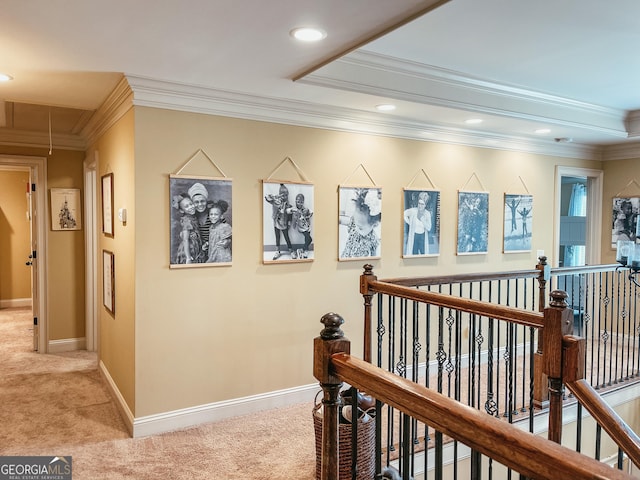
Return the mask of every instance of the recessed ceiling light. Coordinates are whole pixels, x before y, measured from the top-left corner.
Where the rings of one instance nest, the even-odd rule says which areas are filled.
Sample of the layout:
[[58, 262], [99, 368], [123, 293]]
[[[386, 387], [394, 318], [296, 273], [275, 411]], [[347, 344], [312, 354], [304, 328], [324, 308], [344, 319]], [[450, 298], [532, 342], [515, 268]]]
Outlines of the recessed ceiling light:
[[536, 129], [535, 132], [537, 134], [546, 134], [551, 132], [552, 131], [548, 128], [539, 128], [541, 129]]
[[0, 73], [0, 82], [4, 82], [9, 81], [13, 79], [11, 76], [6, 74]]
[[308, 27], [302, 27], [291, 30], [290, 35], [298, 40], [308, 42], [313, 42], [318, 41], [324, 39], [327, 35], [325, 31], [321, 29]]
[[483, 120], [478, 118], [473, 118], [465, 120], [465, 123], [470, 124], [478, 124], [483, 122]]
[[391, 104], [381, 104], [376, 106], [376, 109], [380, 111], [392, 111], [396, 109], [396, 106]]

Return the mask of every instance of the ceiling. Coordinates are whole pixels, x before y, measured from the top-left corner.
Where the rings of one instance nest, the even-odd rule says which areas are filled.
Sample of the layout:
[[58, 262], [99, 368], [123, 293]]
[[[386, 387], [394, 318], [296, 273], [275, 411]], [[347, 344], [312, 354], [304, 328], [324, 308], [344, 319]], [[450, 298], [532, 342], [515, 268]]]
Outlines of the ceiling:
[[[553, 146], [602, 153], [611, 148], [640, 149], [640, 1], [618, 0], [613, 4], [595, 0], [540, 0], [533, 2], [506, 0], [281, 0], [272, 3], [261, 0], [162, 0], [59, 0], [4, 0], [0, 20], [0, 72], [12, 75], [13, 81], [0, 83], [0, 133], [35, 131], [80, 137], [88, 120], [125, 76], [134, 93], [134, 103], [410, 138], [547, 152]], [[327, 32], [327, 38], [316, 44], [298, 44], [288, 33], [297, 26], [319, 26]], [[396, 110], [380, 114], [374, 107], [382, 103], [395, 103]], [[482, 118], [481, 124], [467, 125], [465, 119]], [[534, 133], [544, 127], [548, 133]]]

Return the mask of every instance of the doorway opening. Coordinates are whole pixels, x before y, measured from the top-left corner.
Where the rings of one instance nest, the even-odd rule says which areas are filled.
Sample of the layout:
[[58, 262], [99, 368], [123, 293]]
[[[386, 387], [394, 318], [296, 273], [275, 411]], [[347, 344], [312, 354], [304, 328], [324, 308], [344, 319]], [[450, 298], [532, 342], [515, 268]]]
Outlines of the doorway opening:
[[30, 258], [26, 258], [25, 261], [31, 269], [31, 301], [34, 323], [34, 349], [41, 353], [46, 353], [48, 346], [47, 314], [46, 267], [47, 250], [46, 235], [47, 215], [46, 192], [47, 188], [46, 181], [46, 163], [43, 157], [0, 156], [0, 169], [21, 169], [29, 171], [29, 187], [26, 192], [29, 205], [28, 214], [31, 232], [30, 239], [31, 247]]
[[553, 265], [562, 267], [590, 265], [599, 264], [601, 255], [602, 205], [602, 171], [582, 168], [562, 167], [556, 167], [556, 198], [554, 256]]

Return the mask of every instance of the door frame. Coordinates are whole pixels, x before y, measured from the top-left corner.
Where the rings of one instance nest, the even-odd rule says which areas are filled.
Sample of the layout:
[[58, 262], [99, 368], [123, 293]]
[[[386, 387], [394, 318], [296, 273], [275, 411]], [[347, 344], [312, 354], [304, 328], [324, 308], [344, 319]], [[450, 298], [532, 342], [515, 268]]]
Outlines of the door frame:
[[585, 264], [590, 265], [596, 265], [601, 263], [602, 228], [603, 182], [603, 171], [594, 169], [576, 167], [556, 166], [555, 178], [554, 243], [552, 261], [551, 265], [557, 268], [559, 259], [558, 253], [560, 245], [561, 193], [561, 181], [563, 176], [587, 177], [587, 192], [586, 247]]
[[31, 182], [36, 185], [36, 191], [32, 193], [32, 200], [35, 200], [35, 217], [36, 232], [32, 232], [37, 246], [37, 264], [35, 284], [33, 288], [37, 289], [37, 304], [39, 333], [38, 338], [38, 353], [48, 353], [48, 320], [47, 275], [47, 260], [48, 256], [47, 237], [47, 221], [49, 217], [48, 206], [46, 201], [47, 183], [47, 169], [45, 157], [12, 155], [0, 155], [0, 167], [11, 167], [16, 166], [29, 168], [31, 173]]
[[97, 243], [98, 239], [97, 230], [97, 173], [98, 155], [96, 151], [94, 156], [87, 156], [83, 164], [84, 176], [85, 251], [85, 334], [87, 351], [97, 351], [99, 344], [98, 313], [98, 269], [97, 254], [98, 248]]

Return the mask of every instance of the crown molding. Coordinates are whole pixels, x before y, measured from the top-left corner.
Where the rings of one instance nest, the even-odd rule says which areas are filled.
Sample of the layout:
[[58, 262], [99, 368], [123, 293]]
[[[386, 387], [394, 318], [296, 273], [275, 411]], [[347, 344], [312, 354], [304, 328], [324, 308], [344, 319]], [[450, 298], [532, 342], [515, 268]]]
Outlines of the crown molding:
[[13, 129], [4, 130], [0, 127], [0, 145], [42, 148], [48, 149], [51, 147], [54, 149], [77, 150], [82, 151], [86, 149], [84, 138], [80, 135], [66, 134], [68, 135], [58, 134], [53, 134], [50, 138], [48, 133]]
[[81, 132], [82, 137], [86, 139], [85, 145], [88, 146], [92, 144], [120, 119], [133, 105], [133, 94], [126, 77], [123, 77], [96, 112], [89, 120]]
[[468, 76], [458, 72], [372, 53], [359, 51], [351, 53], [298, 80], [299, 83], [360, 93], [403, 101], [482, 114], [544, 123], [553, 125], [574, 127], [615, 138], [628, 138], [624, 119], [626, 111], [586, 103]]
[[215, 115], [307, 127], [433, 142], [456, 144], [477, 147], [510, 150], [540, 154], [592, 160], [600, 158], [601, 153], [599, 148], [572, 143], [562, 144], [551, 141], [480, 134], [473, 131], [457, 130], [444, 126], [425, 124], [395, 117], [383, 118], [376, 113], [299, 101], [265, 97], [212, 89], [204, 87], [163, 81], [141, 76], [125, 75], [133, 94], [133, 105]]
[[640, 141], [636, 141], [631, 143], [624, 143], [603, 147], [602, 161], [610, 161], [632, 159], [640, 159]]

